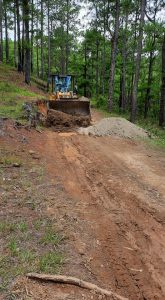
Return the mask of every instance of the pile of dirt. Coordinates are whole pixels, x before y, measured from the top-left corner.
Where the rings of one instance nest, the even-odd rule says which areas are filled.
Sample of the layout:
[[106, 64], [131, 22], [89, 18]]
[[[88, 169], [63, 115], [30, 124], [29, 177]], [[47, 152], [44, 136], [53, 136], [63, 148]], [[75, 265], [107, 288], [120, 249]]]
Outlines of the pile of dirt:
[[59, 126], [64, 127], [71, 127], [80, 126], [85, 127], [89, 126], [90, 122], [90, 116], [72, 116], [68, 114], [58, 111], [51, 109], [49, 109], [47, 114], [46, 125], [48, 127], [54, 126], [59, 127]]
[[86, 128], [81, 128], [79, 129], [79, 133], [87, 135], [103, 136], [107, 136], [114, 135], [127, 138], [144, 138], [148, 137], [148, 132], [143, 129], [123, 118], [112, 117], [110, 118], [105, 118], [100, 121], [94, 125]]

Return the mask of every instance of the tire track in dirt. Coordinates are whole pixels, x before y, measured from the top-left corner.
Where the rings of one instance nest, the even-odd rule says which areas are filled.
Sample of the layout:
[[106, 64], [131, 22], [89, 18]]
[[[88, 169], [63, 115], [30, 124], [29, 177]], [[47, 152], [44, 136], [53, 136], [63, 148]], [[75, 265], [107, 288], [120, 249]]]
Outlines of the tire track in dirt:
[[[120, 228], [120, 232], [124, 231], [123, 227], [126, 227], [125, 232], [127, 231], [129, 227], [130, 227], [133, 233], [136, 238], [135, 240], [140, 241], [138, 249], [144, 248], [145, 243], [148, 247], [147, 248], [149, 252], [144, 253], [142, 252], [137, 254], [142, 258], [143, 265], [145, 262], [150, 272], [158, 283], [161, 283], [161, 286], [164, 287], [164, 257], [165, 259], [164, 245], [165, 237], [164, 232], [164, 228], [162, 225], [163, 218], [159, 218], [160, 223], [156, 222], [155, 219], [159, 219], [154, 217], [154, 211], [147, 207], [144, 197], [142, 199], [135, 194], [121, 193], [122, 189], [115, 186], [117, 197], [122, 199], [122, 211], [124, 214], [127, 213], [125, 223], [121, 220], [116, 222]], [[102, 184], [103, 189], [108, 192], [111, 199], [111, 205], [115, 196], [111, 198], [114, 192], [114, 188], [112, 185], [110, 190], [103, 182]], [[160, 275], [155, 276], [154, 271], [153, 265], [155, 265], [157, 264], [160, 266], [156, 269], [160, 269]], [[90, 181], [92, 182], [96, 182], [96, 177]], [[152, 266], [149, 262], [151, 258], [152, 262]], [[104, 202], [108, 203], [108, 198]], [[140, 180], [137, 181], [138, 185], [139, 185]], [[106, 195], [102, 190], [102, 194]], [[97, 169], [101, 170], [100, 169], [99, 165]], [[98, 193], [96, 190], [96, 197]], [[124, 197], [127, 201], [125, 203]], [[90, 178], [89, 174], [87, 178]], [[105, 180], [105, 174], [103, 171], [104, 175]], [[124, 205], [127, 204], [127, 207]], [[130, 226], [128, 226], [129, 222]], [[130, 183], [133, 184], [133, 182]], [[100, 185], [99, 188], [100, 191]], [[108, 207], [104, 205], [107, 208]], [[113, 216], [113, 214], [110, 215]], [[164, 216], [164, 214], [161, 215]]]
[[[164, 271], [165, 261], [164, 244], [165, 240], [164, 229], [164, 215], [161, 209], [164, 203], [162, 187], [159, 192], [159, 196], [155, 198], [154, 189], [159, 190], [155, 180], [151, 181], [145, 179], [141, 174], [143, 170], [135, 172], [135, 167], [130, 166], [124, 157], [124, 153], [136, 154], [139, 149], [136, 149], [136, 143], [121, 140], [121, 145], [119, 140], [103, 138], [99, 139], [75, 135], [61, 136], [56, 133], [47, 132], [44, 143], [40, 143], [40, 150], [46, 158], [46, 165], [49, 177], [53, 180], [59, 179], [64, 187], [71, 200], [66, 203], [64, 209], [58, 210], [59, 217], [66, 212], [68, 228], [67, 232], [70, 244], [74, 253], [71, 256], [71, 260], [75, 259], [75, 263], [71, 261], [66, 266], [66, 272], [71, 272], [79, 277], [87, 278], [103, 287], [111, 289], [118, 293], [131, 299], [164, 299], [165, 295], [164, 279], [165, 275]], [[146, 154], [144, 149], [140, 149], [142, 153]], [[154, 203], [159, 203], [158, 208]], [[56, 210], [56, 203], [53, 208]]]

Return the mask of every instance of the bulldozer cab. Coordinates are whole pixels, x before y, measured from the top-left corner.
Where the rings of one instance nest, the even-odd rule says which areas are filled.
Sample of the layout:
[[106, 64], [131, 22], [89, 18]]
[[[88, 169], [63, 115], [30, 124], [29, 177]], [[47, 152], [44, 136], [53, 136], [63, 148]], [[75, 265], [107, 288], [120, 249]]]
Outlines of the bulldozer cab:
[[60, 75], [54, 74], [56, 75], [51, 75], [52, 79], [52, 93], [55, 95], [57, 95], [57, 98], [65, 98], [72, 97], [77, 95], [77, 89], [75, 83], [75, 77], [72, 75]]

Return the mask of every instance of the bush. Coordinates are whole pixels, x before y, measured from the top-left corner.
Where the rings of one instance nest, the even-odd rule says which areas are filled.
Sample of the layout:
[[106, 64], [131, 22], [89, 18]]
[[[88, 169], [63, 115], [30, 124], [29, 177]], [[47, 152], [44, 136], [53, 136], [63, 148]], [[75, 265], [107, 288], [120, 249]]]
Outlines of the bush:
[[98, 99], [95, 97], [93, 97], [91, 103], [92, 101], [93, 106], [95, 106], [95, 107], [100, 109], [107, 110], [107, 106], [108, 102], [107, 96], [100, 95], [99, 94]]

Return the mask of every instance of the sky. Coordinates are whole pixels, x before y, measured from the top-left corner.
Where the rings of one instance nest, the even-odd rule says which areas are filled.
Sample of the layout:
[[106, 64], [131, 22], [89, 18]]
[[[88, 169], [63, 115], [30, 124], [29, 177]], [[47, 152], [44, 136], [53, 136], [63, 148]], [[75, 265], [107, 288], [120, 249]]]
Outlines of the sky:
[[[87, 28], [89, 28], [89, 22], [91, 21], [92, 15], [90, 13], [89, 7], [90, 5], [88, 1], [87, 0], [85, 4], [81, 2], [83, 1], [81, 0], [77, 0], [77, 3], [82, 6], [81, 7], [79, 14], [80, 25], [80, 29], [84, 31], [86, 31]], [[163, 8], [157, 15], [157, 19], [159, 18], [162, 23], [164, 20], [164, 27], [165, 25], [165, 8]], [[9, 30], [9, 38], [13, 40], [14, 40], [14, 35], [13, 31]], [[80, 42], [82, 40], [81, 36], [80, 38]]]

